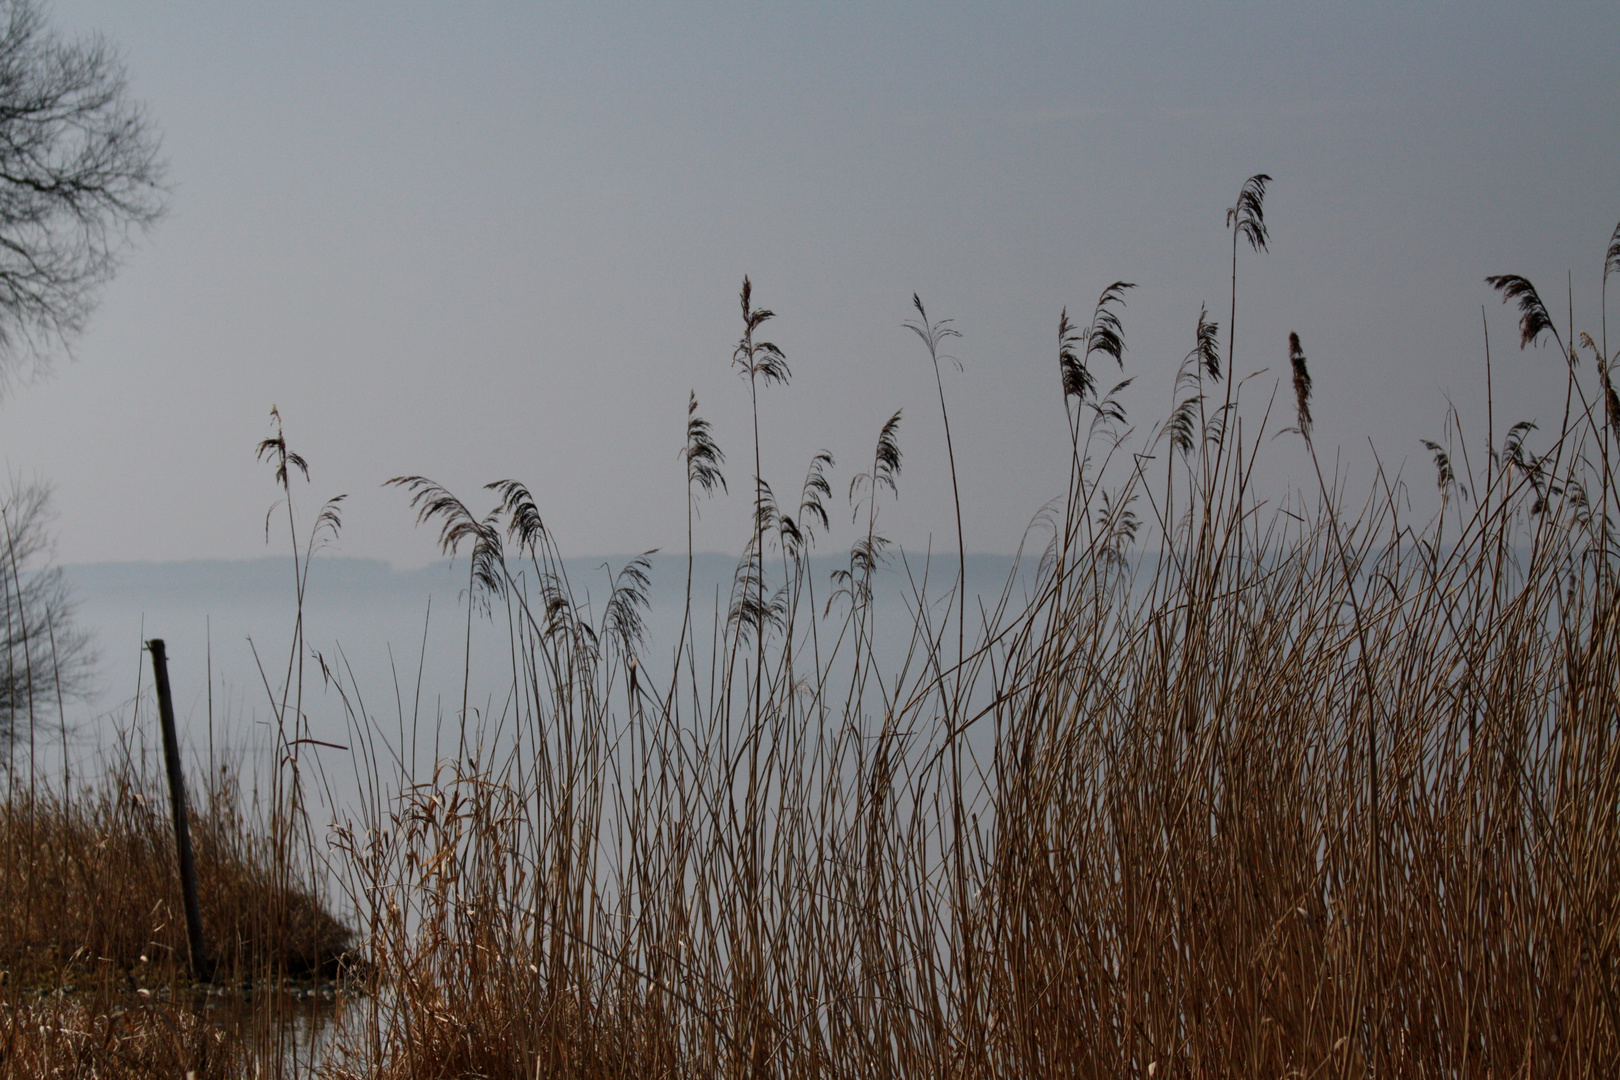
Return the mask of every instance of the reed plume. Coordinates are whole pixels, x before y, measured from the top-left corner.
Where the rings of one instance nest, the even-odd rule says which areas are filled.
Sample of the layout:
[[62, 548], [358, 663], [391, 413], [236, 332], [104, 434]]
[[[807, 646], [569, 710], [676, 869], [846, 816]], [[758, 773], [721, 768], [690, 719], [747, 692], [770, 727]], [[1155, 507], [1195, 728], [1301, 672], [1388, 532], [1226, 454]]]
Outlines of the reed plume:
[[1502, 294], [1503, 304], [1517, 302], [1520, 313], [1520, 335], [1521, 349], [1538, 340], [1542, 333], [1550, 332], [1557, 338], [1557, 331], [1546, 308], [1533, 284], [1527, 279], [1518, 275], [1496, 275], [1485, 278], [1486, 282]]
[[1289, 336], [1289, 357], [1293, 375], [1293, 384], [1295, 393], [1298, 430], [1308, 439], [1310, 434], [1312, 419], [1309, 405], [1312, 394], [1312, 380], [1307, 367], [1307, 359], [1304, 353], [1297, 333], [1291, 332]]

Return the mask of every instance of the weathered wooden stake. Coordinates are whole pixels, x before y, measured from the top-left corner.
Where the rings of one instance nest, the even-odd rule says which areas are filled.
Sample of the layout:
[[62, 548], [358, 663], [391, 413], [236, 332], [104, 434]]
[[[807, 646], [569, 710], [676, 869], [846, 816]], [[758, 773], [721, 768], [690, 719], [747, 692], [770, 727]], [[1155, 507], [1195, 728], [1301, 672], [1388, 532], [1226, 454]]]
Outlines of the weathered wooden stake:
[[190, 839], [186, 797], [166, 661], [165, 642], [161, 639], [151, 639], [147, 644], [152, 657], [158, 701], [185, 913], [192, 971], [199, 981], [209, 981], [213, 974], [213, 966], [207, 954], [200, 913], [192, 848]]

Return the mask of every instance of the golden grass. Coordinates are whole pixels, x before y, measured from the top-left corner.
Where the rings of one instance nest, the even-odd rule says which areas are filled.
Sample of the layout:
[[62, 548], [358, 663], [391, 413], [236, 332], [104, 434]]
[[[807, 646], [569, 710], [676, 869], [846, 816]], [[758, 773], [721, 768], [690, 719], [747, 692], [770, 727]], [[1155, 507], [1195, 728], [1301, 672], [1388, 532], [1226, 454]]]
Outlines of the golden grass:
[[249, 1074], [247, 1046], [195, 1012], [159, 1004], [117, 1005], [104, 1000], [73, 998], [0, 1003], [0, 1072], [10, 1077], [49, 1078], [92, 1077], [98, 1080], [150, 1080], [159, 1076], [192, 1080], [224, 1080]]
[[[276, 862], [273, 830], [241, 808], [233, 770], [223, 770], [191, 814], [203, 918], [220, 987], [195, 987], [191, 978], [167, 796], [137, 759], [125, 756], [92, 786], [61, 794], [19, 795], [0, 807], [0, 1077], [233, 1077], [286, 1056], [289, 1033], [277, 1017], [299, 1012], [283, 980], [334, 973], [352, 935], [328, 910], [317, 887], [293, 865]], [[256, 1004], [266, 1015], [244, 1022], [240, 1014]]]
[[[800, 542], [761, 493], [755, 527], [780, 533], [781, 591], [767, 603], [755, 537], [710, 672], [687, 644], [668, 689], [647, 686], [636, 634], [585, 621], [527, 493], [506, 481], [507, 534], [438, 487], [413, 477], [422, 519], [475, 544], [474, 584], [511, 631], [513, 699], [500, 756], [469, 734], [466, 754], [423, 777], [385, 774], [360, 817], [337, 833], [376, 991], [340, 1074], [396, 1078], [582, 1076], [1603, 1076], [1620, 1064], [1620, 991], [1614, 973], [1620, 894], [1620, 619], [1611, 418], [1576, 407], [1537, 457], [1518, 426], [1477, 471], [1437, 461], [1443, 508], [1418, 522], [1383, 475], [1353, 515], [1310, 444], [1306, 356], [1291, 339], [1300, 426], [1279, 443], [1236, 393], [1208, 386], [1214, 329], [1202, 320], [1172, 421], [1133, 446], [1118, 403], [1063, 371], [1075, 448], [1068, 496], [1050, 514], [1051, 539], [1027, 592], [1014, 582], [957, 655], [949, 616], [967, 605], [917, 596], [907, 661], [885, 670], [873, 645], [870, 575], [877, 556], [878, 465], [867, 476], [841, 616], [820, 619]], [[1270, 510], [1247, 487], [1258, 451], [1291, 452], [1319, 483]], [[1108, 292], [1088, 333], [1063, 321], [1064, 364], [1085, 366], [1118, 337]], [[1163, 543], [1133, 555], [1136, 507]], [[372, 762], [384, 732], [351, 712]], [[1586, 401], [1580, 368], [1569, 365], [1571, 400]]]
[[[1114, 394], [1098, 394], [1093, 362], [1123, 359], [1123, 284], [1105, 290], [1088, 329], [1061, 320], [1057, 374], [1073, 440], [1068, 490], [1045, 517], [1038, 564], [975, 612], [954, 565], [943, 597], [916, 586], [904, 649], [880, 648], [872, 596], [885, 549], [878, 510], [901, 474], [896, 414], [853, 496], [859, 535], [834, 589], [808, 570], [831, 457], [817, 456], [796, 512], [754, 476], [754, 515], [728, 613], [716, 613], [712, 659], [695, 646], [689, 601], [673, 666], [658, 676], [641, 642], [646, 568], [631, 564], [595, 620], [573, 593], [541, 515], [521, 483], [498, 482], [499, 507], [483, 515], [422, 476], [398, 481], [449, 552], [468, 554], [469, 621], [483, 606], [509, 632], [510, 702], [497, 717], [455, 717], [457, 756], [418, 776], [352, 687], [319, 662], [347, 717], [363, 794], [330, 834], [330, 871], [350, 901], [369, 992], [323, 1068], [340, 1078], [768, 1076], [1377, 1077], [1607, 1076], [1620, 1064], [1620, 552], [1615, 542], [1620, 403], [1610, 405], [1610, 359], [1580, 368], [1569, 348], [1567, 418], [1532, 452], [1533, 428], [1516, 424], [1474, 464], [1454, 415], [1436, 459], [1440, 511], [1415, 521], [1407, 494], [1380, 472], [1360, 508], [1347, 512], [1341, 477], [1323, 474], [1310, 434], [1311, 384], [1303, 346], [1289, 342], [1299, 425], [1284, 437], [1220, 375], [1219, 328], [1202, 316], [1169, 419], [1138, 438]], [[309, 734], [300, 667], [290, 666], [280, 698], [274, 819], [295, 823], [263, 841], [282, 866], [301, 828], [296, 753]], [[1314, 485], [1268, 504], [1249, 487], [1259, 452], [1290, 455]], [[712, 495], [723, 459], [691, 403], [688, 491]], [[1512, 279], [1528, 342], [1556, 332], [1527, 281]], [[1263, 182], [1228, 222], [1255, 250]], [[288, 497], [291, 454], [279, 432], [267, 454]], [[744, 293], [743, 357], [763, 318]], [[316, 519], [298, 579], [321, 530], [338, 527], [334, 501]]]
[[[130, 990], [187, 980], [187, 946], [166, 792], [133, 764], [112, 768], [95, 787], [64, 796], [17, 797], [0, 808], [0, 962], [11, 985], [55, 987], [63, 981], [126, 984]], [[227, 770], [191, 814], [203, 918], [221, 981], [240, 981], [271, 974], [311, 975], [334, 969], [350, 938], [347, 929], [325, 909], [316, 890], [277, 866], [265, 828], [241, 809], [233, 775]]]

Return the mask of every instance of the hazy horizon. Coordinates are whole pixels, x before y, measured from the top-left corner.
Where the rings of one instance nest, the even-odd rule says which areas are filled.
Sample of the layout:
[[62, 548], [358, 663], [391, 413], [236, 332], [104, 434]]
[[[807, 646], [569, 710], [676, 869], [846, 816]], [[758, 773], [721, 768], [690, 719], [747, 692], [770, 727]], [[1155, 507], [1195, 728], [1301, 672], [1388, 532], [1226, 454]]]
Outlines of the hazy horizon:
[[[68, 564], [62, 568], [78, 602], [75, 623], [94, 636], [98, 659], [84, 695], [66, 705], [67, 748], [75, 775], [95, 775], [98, 756], [113, 751], [116, 732], [151, 740], [151, 663], [142, 646], [150, 638], [164, 639], [179, 726], [188, 762], [204, 762], [212, 750], [254, 756], [270, 752], [271, 689], [285, 675], [297, 606], [290, 555], [253, 558]], [[343, 746], [349, 739], [343, 699], [320, 673], [322, 656], [359, 706], [388, 730], [421, 712], [430, 717], [457, 713], [465, 674], [477, 717], [501, 713], [500, 692], [511, 687], [505, 612], [473, 618], [470, 670], [464, 672], [466, 560], [439, 560], [417, 569], [394, 569], [381, 560], [320, 553], [311, 564], [302, 616], [305, 651], [304, 711], [314, 737]], [[955, 583], [954, 559], [897, 553], [874, 579], [876, 626], [912, 626], [915, 592], [923, 587], [932, 608]], [[684, 608], [686, 554], [652, 554], [643, 661], [656, 679], [666, 679]], [[691, 660], [701, 669], [709, 662], [711, 631], [725, 616], [736, 556], [700, 552], [695, 558]], [[614, 574], [633, 556], [574, 558], [563, 565], [583, 614], [597, 622]], [[41, 776], [60, 776], [62, 742], [54, 699], [47, 694], [37, 740], [12, 746], [12, 754], [34, 753]], [[1011, 556], [969, 556], [967, 585], [991, 610], [1015, 565]], [[818, 614], [834, 590], [827, 571], [848, 555], [814, 555], [808, 566]], [[421, 752], [428, 755], [441, 726], [422, 721]], [[354, 795], [341, 774], [334, 780], [340, 800]], [[880, 648], [885, 655], [906, 645], [903, 633]], [[827, 627], [837, 629], [843, 608], [835, 604]]]

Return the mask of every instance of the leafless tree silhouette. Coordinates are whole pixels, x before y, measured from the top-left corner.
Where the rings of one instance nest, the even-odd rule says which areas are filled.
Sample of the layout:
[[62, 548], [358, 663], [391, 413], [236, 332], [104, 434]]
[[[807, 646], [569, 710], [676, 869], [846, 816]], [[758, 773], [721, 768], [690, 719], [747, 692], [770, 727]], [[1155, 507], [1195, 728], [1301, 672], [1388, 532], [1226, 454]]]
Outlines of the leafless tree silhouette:
[[143, 107], [130, 97], [125, 66], [115, 47], [100, 37], [66, 39], [50, 28], [35, 0], [0, 0], [0, 390], [16, 378], [39, 373], [83, 329], [103, 286], [112, 278], [134, 233], [148, 228], [164, 214], [168, 199], [158, 133]]

